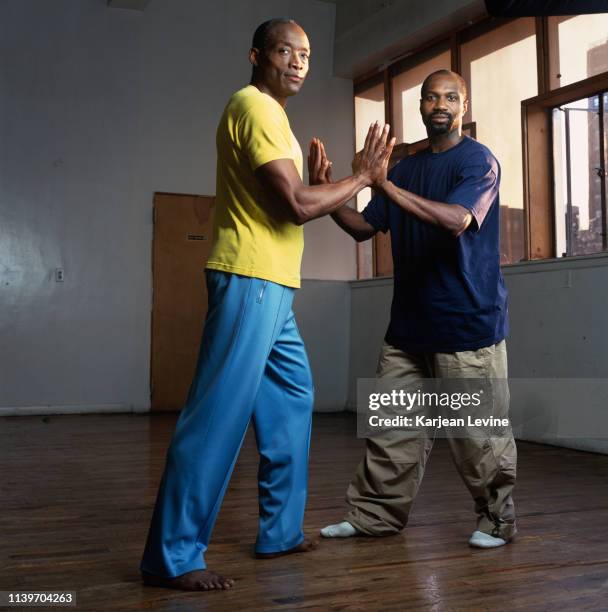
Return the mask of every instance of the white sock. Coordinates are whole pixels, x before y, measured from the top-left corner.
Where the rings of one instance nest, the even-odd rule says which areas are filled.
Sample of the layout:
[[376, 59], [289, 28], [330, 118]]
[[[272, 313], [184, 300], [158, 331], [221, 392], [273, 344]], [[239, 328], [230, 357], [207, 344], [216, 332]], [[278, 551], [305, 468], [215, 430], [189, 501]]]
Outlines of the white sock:
[[476, 530], [471, 536], [468, 543], [471, 546], [479, 548], [493, 548], [505, 545], [507, 541], [499, 537], [495, 537], [483, 532]]
[[349, 522], [345, 521], [337, 524], [330, 525], [320, 530], [320, 534], [324, 537], [329, 538], [346, 538], [351, 537], [359, 533], [356, 528], [352, 526]]

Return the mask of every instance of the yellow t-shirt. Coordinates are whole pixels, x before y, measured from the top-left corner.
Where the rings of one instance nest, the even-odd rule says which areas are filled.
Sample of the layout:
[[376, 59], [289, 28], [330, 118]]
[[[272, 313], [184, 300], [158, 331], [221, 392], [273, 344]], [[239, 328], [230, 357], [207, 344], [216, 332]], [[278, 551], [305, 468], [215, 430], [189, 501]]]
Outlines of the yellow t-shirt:
[[206, 268], [260, 278], [291, 287], [300, 287], [300, 271], [303, 246], [303, 228], [292, 221], [288, 210], [261, 186], [254, 174], [255, 169], [268, 162], [278, 159], [293, 159], [301, 178], [302, 174], [302, 154], [299, 144], [291, 131], [286, 113], [280, 104], [270, 96], [250, 85], [235, 93], [228, 102], [217, 129], [217, 171], [216, 204], [214, 223], [214, 243]]

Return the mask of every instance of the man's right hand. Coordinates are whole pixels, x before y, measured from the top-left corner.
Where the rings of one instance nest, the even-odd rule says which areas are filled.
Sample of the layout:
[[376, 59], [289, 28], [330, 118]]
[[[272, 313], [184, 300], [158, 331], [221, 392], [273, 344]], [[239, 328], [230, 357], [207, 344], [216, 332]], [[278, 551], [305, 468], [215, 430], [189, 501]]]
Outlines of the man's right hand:
[[387, 143], [390, 127], [387, 123], [383, 126], [376, 122], [370, 125], [363, 149], [355, 155], [352, 164], [353, 174], [363, 177], [369, 186], [380, 187], [387, 179], [388, 163], [396, 140], [395, 136]]

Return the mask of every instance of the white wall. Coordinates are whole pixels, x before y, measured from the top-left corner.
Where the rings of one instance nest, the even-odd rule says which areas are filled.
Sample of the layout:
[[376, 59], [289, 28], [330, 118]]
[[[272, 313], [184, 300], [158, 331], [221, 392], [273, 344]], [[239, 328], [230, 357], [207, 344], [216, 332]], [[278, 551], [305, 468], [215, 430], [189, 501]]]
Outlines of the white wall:
[[[509, 292], [509, 312], [511, 328], [508, 340], [509, 372], [512, 393], [511, 410], [515, 421], [524, 416], [525, 427], [519, 433], [520, 439], [549, 443], [586, 450], [608, 453], [608, 354], [608, 318], [605, 311], [608, 298], [608, 254], [596, 256], [522, 263], [504, 267], [503, 272]], [[351, 282], [351, 326], [348, 408], [356, 409], [356, 379], [374, 377], [378, 353], [389, 320], [393, 278]], [[539, 383], [523, 383], [518, 379], [533, 379]], [[573, 432], [589, 432], [582, 436], [572, 436]], [[562, 381], [575, 378], [569, 386]]]
[[[608, 413], [608, 321], [606, 305], [608, 298], [608, 254], [601, 255], [515, 264], [504, 269], [506, 283], [509, 290], [509, 305], [512, 330], [508, 344], [510, 377], [514, 379], [555, 379], [556, 383], [547, 382], [527, 388], [517, 384], [512, 385], [512, 405], [526, 423], [521, 439], [553, 443], [569, 447], [608, 453], [608, 429], [606, 425]], [[588, 431], [588, 437], [573, 437], [572, 432]], [[576, 379], [565, 385], [561, 381], [566, 379]], [[555, 432], [557, 437], [546, 433]]]
[[[143, 12], [107, 8], [105, 0], [0, 0], [0, 203], [0, 413], [34, 410], [146, 410], [149, 405], [149, 367], [151, 286], [152, 197], [155, 191], [213, 194], [215, 173], [214, 128], [230, 93], [247, 83], [250, 75], [247, 53], [254, 28], [262, 21], [273, 16], [292, 16], [308, 31], [313, 50], [311, 74], [300, 96], [287, 105], [293, 128], [304, 149], [313, 134], [325, 140], [339, 175], [348, 172], [353, 146], [352, 82], [332, 77], [334, 5], [316, 1], [246, 0], [153, 0]], [[303, 277], [347, 280], [355, 275], [355, 253], [352, 241], [325, 219], [307, 226]], [[65, 283], [55, 283], [52, 274], [57, 266], [65, 269]]]
[[352, 410], [356, 409], [357, 391], [357, 379], [374, 377], [378, 360], [379, 353], [390, 318], [390, 310], [393, 291], [393, 277], [351, 282], [351, 317], [350, 328], [351, 332], [348, 407]]
[[303, 282], [301, 290], [297, 292], [294, 302], [294, 311], [296, 315], [299, 329], [307, 349], [315, 387], [315, 411], [339, 411], [344, 409], [348, 398], [351, 321], [351, 299], [349, 283], [344, 281], [329, 281], [309, 280]]

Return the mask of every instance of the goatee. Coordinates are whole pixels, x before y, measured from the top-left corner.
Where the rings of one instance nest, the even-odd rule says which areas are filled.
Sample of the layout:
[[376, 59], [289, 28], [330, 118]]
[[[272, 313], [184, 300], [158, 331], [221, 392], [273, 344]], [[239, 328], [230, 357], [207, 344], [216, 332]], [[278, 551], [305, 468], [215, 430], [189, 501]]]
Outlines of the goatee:
[[[429, 135], [438, 135], [445, 134], [451, 131], [453, 125], [454, 119], [452, 115], [445, 113], [434, 115], [429, 115], [425, 123]], [[444, 123], [433, 123], [433, 116], [439, 116], [447, 118], [447, 121]]]

